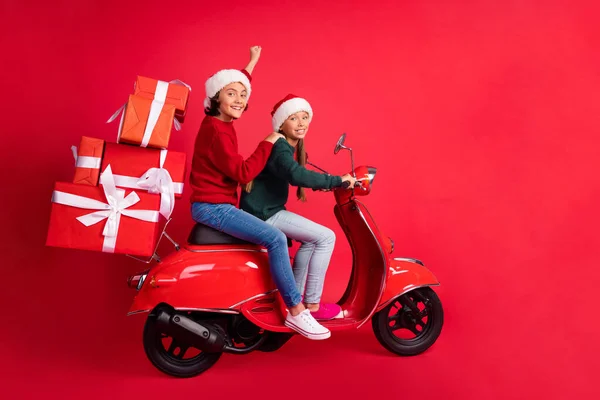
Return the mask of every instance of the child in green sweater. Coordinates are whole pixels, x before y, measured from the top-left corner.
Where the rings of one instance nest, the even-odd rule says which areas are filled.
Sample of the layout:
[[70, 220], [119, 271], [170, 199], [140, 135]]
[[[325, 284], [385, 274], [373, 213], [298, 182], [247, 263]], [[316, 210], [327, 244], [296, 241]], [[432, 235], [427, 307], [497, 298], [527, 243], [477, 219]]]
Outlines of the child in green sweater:
[[348, 181], [353, 188], [354, 179], [351, 175], [333, 176], [319, 173], [305, 169], [306, 157], [303, 140], [307, 133], [313, 114], [310, 104], [304, 99], [290, 94], [276, 104], [272, 112], [273, 131], [282, 133], [286, 137], [276, 141], [266, 166], [263, 170], [242, 192], [240, 204], [241, 209], [263, 220], [282, 231], [286, 236], [302, 243], [295, 257], [293, 267], [295, 280], [299, 291], [303, 296], [303, 301], [315, 319], [326, 320], [344, 316], [339, 305], [320, 302], [326, 273], [335, 244], [335, 235], [333, 231], [308, 219], [286, 210], [285, 205], [288, 199], [289, 185], [297, 186], [297, 196], [301, 201], [306, 201], [305, 188], [320, 189], [330, 189], [342, 186], [342, 182]]

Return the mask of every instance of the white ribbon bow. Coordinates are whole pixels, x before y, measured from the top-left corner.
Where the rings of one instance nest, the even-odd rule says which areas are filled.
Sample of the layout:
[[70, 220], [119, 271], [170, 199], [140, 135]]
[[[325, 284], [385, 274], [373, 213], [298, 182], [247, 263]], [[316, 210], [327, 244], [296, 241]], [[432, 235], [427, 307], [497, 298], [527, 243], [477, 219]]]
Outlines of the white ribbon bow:
[[158, 212], [153, 210], [128, 210], [128, 208], [140, 201], [139, 195], [133, 191], [125, 197], [124, 195], [125, 191], [115, 187], [112, 171], [109, 164], [100, 177], [100, 183], [103, 188], [107, 203], [89, 198], [64, 192], [58, 191], [53, 191], [52, 201], [59, 204], [86, 209], [101, 210], [75, 218], [80, 222], [86, 226], [90, 226], [100, 222], [106, 219], [107, 220], [102, 233], [104, 237], [102, 252], [114, 253], [116, 245], [117, 236], [122, 215], [140, 220], [151, 222], [158, 222]]
[[169, 219], [174, 207], [175, 202], [174, 197], [175, 190], [172, 178], [168, 170], [163, 167], [166, 159], [167, 150], [161, 150], [159, 168], [155, 167], [151, 168], [142, 175], [136, 183], [138, 187], [146, 190], [150, 193], [161, 195], [160, 214]]

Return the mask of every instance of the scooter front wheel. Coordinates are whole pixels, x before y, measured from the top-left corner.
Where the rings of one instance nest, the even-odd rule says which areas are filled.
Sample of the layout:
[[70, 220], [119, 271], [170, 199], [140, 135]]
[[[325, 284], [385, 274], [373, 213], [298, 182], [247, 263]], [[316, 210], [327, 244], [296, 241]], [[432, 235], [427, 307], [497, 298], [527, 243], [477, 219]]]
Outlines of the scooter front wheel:
[[218, 361], [223, 353], [206, 353], [184, 343], [179, 341], [162, 330], [156, 319], [157, 318], [152, 312], [148, 317], [145, 324], [143, 335], [143, 343], [145, 352], [148, 358], [155, 367], [166, 374], [176, 377], [187, 378], [198, 375], [210, 368]]
[[398, 297], [387, 306], [372, 316], [372, 325], [374, 333], [377, 339], [386, 349], [395, 354], [403, 356], [412, 356], [422, 353], [432, 346], [439, 336], [443, 325], [443, 310], [441, 302], [436, 293], [429, 287], [415, 289]]

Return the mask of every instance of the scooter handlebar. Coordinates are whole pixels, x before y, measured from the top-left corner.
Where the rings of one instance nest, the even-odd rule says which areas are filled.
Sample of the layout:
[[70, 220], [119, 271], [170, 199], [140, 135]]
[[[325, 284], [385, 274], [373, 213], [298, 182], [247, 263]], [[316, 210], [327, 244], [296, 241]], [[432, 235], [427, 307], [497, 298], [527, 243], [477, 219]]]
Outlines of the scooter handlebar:
[[[343, 183], [342, 181], [342, 187], [341, 185], [340, 189], [348, 189], [350, 185], [350, 182], [348, 181], [344, 181]], [[362, 183], [358, 181], [356, 181], [354, 187], [357, 188], [357, 187], [362, 188]], [[330, 191], [330, 189], [326, 190], [320, 189], [314, 189], [314, 188], [311, 190], [316, 191]]]
[[[350, 187], [350, 183], [349, 181], [346, 181], [342, 182], [342, 188], [344, 189], [348, 189]], [[359, 181], [355, 181], [354, 187], [362, 187], [362, 183]]]

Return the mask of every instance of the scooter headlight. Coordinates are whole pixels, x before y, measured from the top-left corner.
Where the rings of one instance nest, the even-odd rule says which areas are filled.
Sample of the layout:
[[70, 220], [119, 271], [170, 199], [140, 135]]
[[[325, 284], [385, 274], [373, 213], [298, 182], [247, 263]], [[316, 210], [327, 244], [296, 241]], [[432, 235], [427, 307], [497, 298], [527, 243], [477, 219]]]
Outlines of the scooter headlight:
[[367, 167], [368, 173], [368, 177], [370, 186], [372, 186], [374, 181], [377, 170], [375, 167]]

